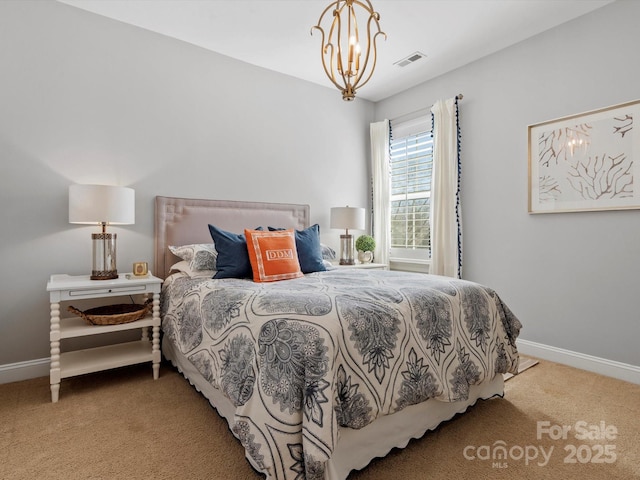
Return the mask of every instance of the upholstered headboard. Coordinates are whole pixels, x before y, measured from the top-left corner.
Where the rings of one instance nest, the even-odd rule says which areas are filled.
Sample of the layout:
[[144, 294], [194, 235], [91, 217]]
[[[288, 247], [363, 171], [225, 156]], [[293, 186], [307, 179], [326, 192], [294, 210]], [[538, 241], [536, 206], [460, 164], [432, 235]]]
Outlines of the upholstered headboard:
[[309, 227], [309, 205], [217, 200], [191, 199], [157, 196], [155, 200], [155, 224], [154, 259], [155, 263], [153, 273], [164, 280], [168, 274], [171, 266], [180, 260], [169, 251], [168, 245], [183, 245], [201, 243], [213, 243], [208, 228], [208, 223], [231, 232], [242, 233], [245, 228], [251, 228], [272, 226], [286, 228], [303, 229]]

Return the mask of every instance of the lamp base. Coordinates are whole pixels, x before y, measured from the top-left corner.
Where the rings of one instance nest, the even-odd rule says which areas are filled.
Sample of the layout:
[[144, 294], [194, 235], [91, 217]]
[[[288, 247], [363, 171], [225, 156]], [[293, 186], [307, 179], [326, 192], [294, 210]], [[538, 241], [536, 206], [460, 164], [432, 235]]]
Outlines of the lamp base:
[[106, 280], [115, 279], [119, 278], [119, 274], [118, 276], [117, 270], [109, 271], [97, 271], [93, 270], [91, 275], [90, 278], [92, 280]]
[[117, 279], [118, 275], [116, 265], [116, 241], [117, 235], [114, 233], [106, 233], [96, 233], [92, 234], [93, 248], [93, 258], [92, 273], [90, 277], [91, 280], [106, 280]]
[[353, 245], [353, 236], [349, 234], [340, 235], [340, 258], [339, 265], [353, 265], [355, 264], [353, 252], [354, 252]]

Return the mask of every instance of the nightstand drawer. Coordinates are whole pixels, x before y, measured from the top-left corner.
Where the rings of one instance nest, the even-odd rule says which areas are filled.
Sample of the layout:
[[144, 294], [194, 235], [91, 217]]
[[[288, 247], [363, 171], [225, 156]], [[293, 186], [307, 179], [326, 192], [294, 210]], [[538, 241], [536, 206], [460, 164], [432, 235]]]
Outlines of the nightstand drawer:
[[131, 294], [144, 293], [148, 291], [146, 285], [130, 285], [132, 286], [119, 287], [97, 288], [68, 290], [67, 294], [68, 297], [77, 298], [103, 296], [112, 294], [113, 295], [127, 295]]

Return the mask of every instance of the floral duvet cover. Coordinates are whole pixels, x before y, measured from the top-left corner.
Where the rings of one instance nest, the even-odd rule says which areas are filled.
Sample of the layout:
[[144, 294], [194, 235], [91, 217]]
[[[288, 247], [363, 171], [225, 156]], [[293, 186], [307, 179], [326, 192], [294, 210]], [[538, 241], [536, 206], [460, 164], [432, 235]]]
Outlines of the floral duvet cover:
[[491, 379], [498, 373], [517, 373], [518, 355], [515, 342], [522, 325], [492, 289], [475, 283], [439, 276], [375, 270], [338, 269], [306, 275], [299, 279], [257, 284], [250, 280], [191, 278], [182, 273], [169, 277], [163, 286], [162, 311], [164, 333], [212, 385], [222, 391], [235, 406], [235, 421], [230, 425], [256, 466], [270, 478], [286, 479], [323, 478], [325, 461], [330, 458], [341, 427], [360, 428], [381, 417], [431, 398], [450, 403], [467, 398], [469, 386]]

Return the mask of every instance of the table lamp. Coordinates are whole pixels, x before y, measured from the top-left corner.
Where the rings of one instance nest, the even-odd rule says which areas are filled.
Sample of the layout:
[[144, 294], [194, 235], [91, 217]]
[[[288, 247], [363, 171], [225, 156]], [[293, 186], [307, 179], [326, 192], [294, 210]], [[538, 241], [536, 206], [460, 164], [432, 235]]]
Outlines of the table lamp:
[[133, 189], [125, 187], [102, 185], [76, 185], [69, 186], [69, 223], [76, 224], [96, 224], [101, 226], [101, 233], [92, 233], [93, 252], [92, 256], [93, 260], [91, 278], [93, 280], [105, 280], [118, 278], [116, 263], [116, 233], [106, 233], [106, 225], [123, 225], [135, 223], [135, 193]]
[[345, 207], [337, 207], [331, 208], [330, 223], [330, 227], [336, 229], [345, 229], [345, 234], [340, 235], [340, 265], [354, 265], [354, 251], [353, 236], [349, 234], [349, 229], [364, 230], [365, 226], [365, 208], [351, 207], [347, 206]]

